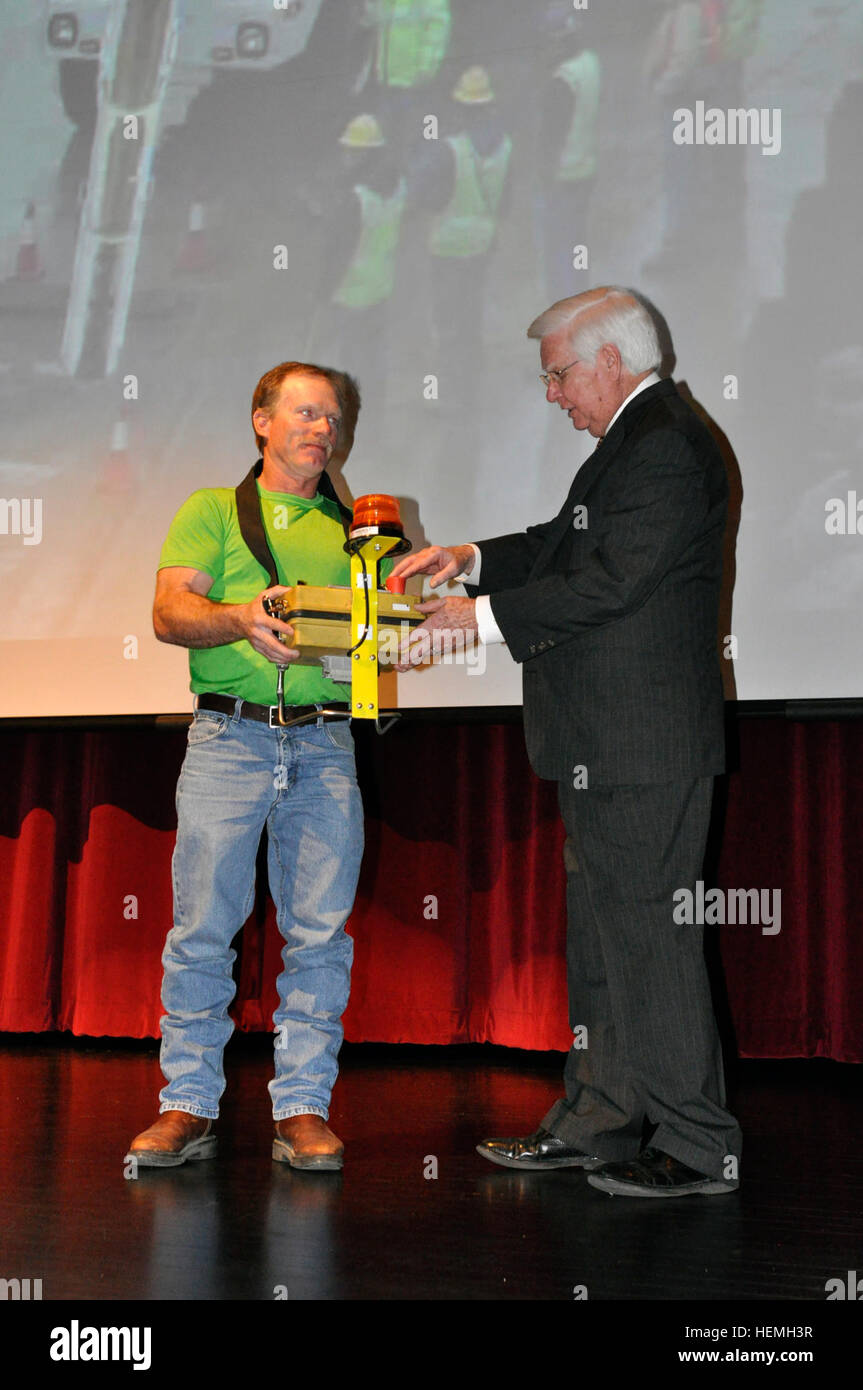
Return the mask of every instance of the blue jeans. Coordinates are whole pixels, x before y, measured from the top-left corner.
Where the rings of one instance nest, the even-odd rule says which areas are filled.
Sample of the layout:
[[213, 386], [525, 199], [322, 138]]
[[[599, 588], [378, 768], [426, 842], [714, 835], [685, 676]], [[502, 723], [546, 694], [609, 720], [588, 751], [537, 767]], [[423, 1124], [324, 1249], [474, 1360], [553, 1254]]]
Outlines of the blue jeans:
[[310, 1112], [326, 1120], [343, 1034], [341, 1018], [348, 1000], [354, 943], [344, 930], [354, 900], [363, 847], [363, 811], [355, 773], [353, 739], [347, 721], [308, 724], [292, 730], [272, 729], [234, 714], [199, 711], [190, 727], [187, 752], [177, 788], [178, 831], [173, 867], [175, 925], [167, 937], [163, 958], [161, 1067], [168, 1084], [160, 1093], [161, 1113], [171, 1108], [214, 1120], [224, 1087], [223, 1050], [234, 1028], [227, 1011], [235, 993], [232, 942], [253, 906], [256, 856], [262, 829], [268, 827], [268, 880], [284, 942], [275, 1024], [275, 1076], [269, 1087], [275, 1120]]

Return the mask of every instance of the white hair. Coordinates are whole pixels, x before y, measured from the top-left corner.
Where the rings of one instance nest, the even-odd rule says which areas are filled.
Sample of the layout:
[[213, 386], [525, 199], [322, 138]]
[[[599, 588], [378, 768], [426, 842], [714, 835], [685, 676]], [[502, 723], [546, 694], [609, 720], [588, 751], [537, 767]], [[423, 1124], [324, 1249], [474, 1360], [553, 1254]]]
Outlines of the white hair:
[[[625, 370], [636, 376], [660, 366], [662, 355], [655, 323], [645, 306], [632, 291], [616, 286], [608, 286], [558, 301], [532, 322], [526, 334], [530, 339], [538, 339], [570, 327], [569, 337], [574, 351], [582, 361], [593, 361], [603, 344], [612, 343], [617, 347]], [[585, 315], [585, 321], [580, 328], [576, 320]]]

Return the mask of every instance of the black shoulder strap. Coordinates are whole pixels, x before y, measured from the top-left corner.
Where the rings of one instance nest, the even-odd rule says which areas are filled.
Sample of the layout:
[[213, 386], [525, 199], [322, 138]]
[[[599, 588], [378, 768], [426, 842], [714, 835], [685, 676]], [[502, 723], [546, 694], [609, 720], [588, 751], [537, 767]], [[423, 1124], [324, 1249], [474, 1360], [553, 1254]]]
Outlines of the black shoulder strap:
[[255, 558], [268, 574], [268, 586], [274, 586], [279, 584], [277, 569], [266, 535], [262, 519], [256, 480], [262, 470], [262, 460], [259, 459], [236, 488], [235, 492], [239, 526], [243, 540]]
[[350, 539], [350, 526], [353, 520], [353, 512], [343, 504], [338, 496], [328, 473], [323, 472], [318, 483], [318, 492], [337, 506], [346, 539]]
[[[262, 471], [263, 461], [259, 458], [235, 490], [238, 520], [242, 537], [254, 557], [267, 573], [269, 586], [277, 586], [280, 582], [275, 561], [268, 542], [262, 518], [256, 481]], [[337, 505], [345, 534], [348, 538], [352, 513], [341, 502], [328, 475], [323, 472], [318, 485], [318, 492]]]

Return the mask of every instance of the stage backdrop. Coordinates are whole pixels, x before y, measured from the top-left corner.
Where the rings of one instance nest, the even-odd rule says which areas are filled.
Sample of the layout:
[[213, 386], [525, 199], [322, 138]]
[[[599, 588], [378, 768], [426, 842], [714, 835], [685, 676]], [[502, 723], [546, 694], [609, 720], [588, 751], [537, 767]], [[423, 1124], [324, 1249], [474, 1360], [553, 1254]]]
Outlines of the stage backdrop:
[[[396, 728], [381, 739], [364, 728], [357, 743], [367, 817], [367, 846], [358, 898], [350, 926], [356, 945], [353, 991], [345, 1022], [348, 1040], [444, 1044], [485, 1041], [532, 1049], [566, 1049], [570, 1044], [565, 993], [562, 839], [554, 784], [538, 781], [527, 764], [520, 725], [412, 724]], [[6, 728], [0, 731], [6, 798], [0, 823], [0, 1030], [69, 1030], [79, 1035], [158, 1036], [161, 949], [171, 922], [170, 860], [174, 835], [173, 791], [184, 749], [185, 732], [123, 727], [99, 731]], [[863, 810], [863, 727], [858, 723], [793, 724], [782, 720], [741, 720], [737, 769], [723, 782], [706, 879], [726, 889], [759, 887], [759, 903], [769, 909], [756, 924], [707, 927], [707, 945], [716, 980], [717, 1004], [727, 1043], [745, 1057], [821, 1057], [863, 1062], [863, 862], [858, 849]], [[264, 888], [237, 943], [235, 1021], [244, 1030], [271, 1029], [280, 940]]]

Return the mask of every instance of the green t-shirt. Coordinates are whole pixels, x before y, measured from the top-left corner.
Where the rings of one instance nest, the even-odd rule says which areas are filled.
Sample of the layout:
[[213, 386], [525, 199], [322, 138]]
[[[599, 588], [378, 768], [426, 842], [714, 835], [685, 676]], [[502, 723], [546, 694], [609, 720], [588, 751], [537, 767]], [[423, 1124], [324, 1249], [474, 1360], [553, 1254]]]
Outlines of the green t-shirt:
[[[213, 602], [246, 603], [268, 586], [268, 576], [242, 539], [233, 487], [197, 490], [177, 511], [162, 549], [158, 569], [175, 566], [193, 568], [212, 575], [214, 582], [207, 596]], [[300, 581], [313, 585], [350, 585], [350, 560], [343, 548], [345, 537], [337, 505], [319, 494], [308, 500], [292, 494], [265, 491], [258, 487], [267, 539], [276, 562], [279, 582], [290, 587]], [[191, 691], [230, 694], [265, 706], [276, 703], [277, 667], [255, 651], [246, 639], [216, 647], [189, 650]], [[285, 673], [285, 703], [298, 705], [350, 700], [350, 687], [325, 679], [319, 665], [290, 664]]]

